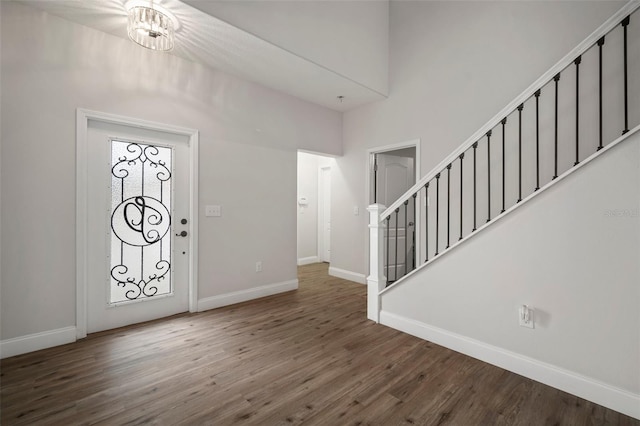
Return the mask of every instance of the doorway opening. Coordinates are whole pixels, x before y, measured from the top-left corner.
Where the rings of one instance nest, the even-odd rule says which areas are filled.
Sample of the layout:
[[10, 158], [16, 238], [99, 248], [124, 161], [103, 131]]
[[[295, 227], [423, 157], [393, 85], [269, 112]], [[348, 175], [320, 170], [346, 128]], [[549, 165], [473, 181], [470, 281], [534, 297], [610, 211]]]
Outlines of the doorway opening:
[[331, 173], [335, 163], [334, 158], [313, 153], [298, 151], [297, 178], [297, 262], [298, 266], [321, 262], [330, 263], [331, 259]]
[[[369, 204], [380, 204], [386, 207], [390, 206], [404, 194], [418, 181], [420, 172], [420, 140], [416, 140], [407, 142], [368, 150], [367, 197]], [[385, 225], [384, 246], [388, 247], [385, 262], [385, 273], [388, 283], [393, 282], [415, 268], [416, 263], [419, 258], [419, 249], [420, 245], [416, 243], [416, 236], [421, 235], [419, 231], [419, 222], [421, 202], [414, 204], [412, 209], [406, 205], [392, 213]], [[369, 260], [367, 255], [367, 264]]]
[[401, 144], [394, 147], [384, 147], [377, 149], [369, 150], [369, 183], [368, 188], [369, 192], [368, 199], [370, 204], [380, 204], [389, 206], [415, 184], [419, 177], [419, 165], [418, 144], [414, 143], [409, 145], [405, 144]]

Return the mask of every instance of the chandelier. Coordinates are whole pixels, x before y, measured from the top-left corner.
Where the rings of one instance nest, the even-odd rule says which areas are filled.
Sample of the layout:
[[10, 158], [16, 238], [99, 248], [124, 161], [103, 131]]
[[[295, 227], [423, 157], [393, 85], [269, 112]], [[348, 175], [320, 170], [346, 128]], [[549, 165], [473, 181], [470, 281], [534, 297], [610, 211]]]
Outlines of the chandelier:
[[148, 6], [142, 6], [139, 1], [134, 3], [128, 11], [128, 35], [131, 40], [144, 47], [152, 50], [163, 51], [169, 51], [173, 49], [174, 45], [174, 33], [177, 22], [174, 17], [157, 6], [154, 7], [153, 0], [151, 0]]

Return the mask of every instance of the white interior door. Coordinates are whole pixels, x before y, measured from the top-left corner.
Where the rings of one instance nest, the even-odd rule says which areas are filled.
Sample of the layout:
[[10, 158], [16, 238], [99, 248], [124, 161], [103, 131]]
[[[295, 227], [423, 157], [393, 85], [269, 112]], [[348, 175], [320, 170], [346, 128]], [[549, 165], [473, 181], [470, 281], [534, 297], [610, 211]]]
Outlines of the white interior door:
[[[413, 205], [407, 205], [406, 217], [403, 205], [397, 214], [392, 214], [389, 226], [385, 232], [385, 247], [388, 247], [388, 263], [385, 272], [389, 281], [394, 281], [406, 274], [406, 262], [413, 262], [413, 233], [415, 229], [413, 209]], [[377, 199], [379, 203], [389, 206], [404, 194], [415, 182], [415, 167], [413, 158], [381, 153], [377, 155], [377, 170], [376, 177]]]
[[331, 256], [331, 202], [331, 169], [328, 167], [324, 167], [320, 169], [319, 207], [320, 211], [319, 220], [320, 225], [319, 228], [321, 231], [318, 237], [321, 242], [320, 255], [320, 261], [325, 262], [330, 262]]
[[159, 318], [189, 310], [189, 222], [189, 187], [190, 181], [189, 140], [186, 136], [93, 120], [89, 120], [87, 132], [88, 189], [87, 234], [87, 332], [95, 332]]
[[377, 156], [377, 176], [378, 202], [386, 206], [390, 205], [406, 192], [415, 182], [414, 158], [397, 156], [380, 152]]

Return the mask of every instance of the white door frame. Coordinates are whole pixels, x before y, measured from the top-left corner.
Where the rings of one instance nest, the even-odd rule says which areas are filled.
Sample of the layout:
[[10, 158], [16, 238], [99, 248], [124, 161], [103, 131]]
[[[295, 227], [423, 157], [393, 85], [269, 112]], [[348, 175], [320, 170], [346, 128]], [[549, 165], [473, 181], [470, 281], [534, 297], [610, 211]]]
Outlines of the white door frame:
[[197, 130], [121, 116], [78, 108], [76, 116], [76, 338], [80, 339], [87, 336], [87, 269], [88, 261], [87, 257], [88, 245], [87, 223], [88, 215], [88, 171], [89, 167], [87, 153], [89, 120], [99, 121], [107, 123], [186, 136], [189, 138], [189, 159], [191, 172], [189, 193], [190, 205], [190, 229], [189, 284], [189, 312], [196, 312], [198, 297], [197, 293], [198, 233], [198, 158], [199, 134]]
[[382, 146], [368, 149], [367, 154], [366, 183], [366, 199], [369, 206], [371, 203], [371, 177], [373, 172], [374, 154], [378, 154], [408, 148], [415, 148], [415, 183], [420, 179], [420, 138], [396, 144]]
[[324, 255], [324, 231], [325, 233], [324, 224], [324, 204], [326, 200], [324, 198], [324, 185], [323, 174], [326, 169], [331, 173], [331, 166], [326, 165], [318, 167], [318, 201], [317, 205], [318, 209], [317, 214], [317, 230], [318, 228], [317, 240], [318, 261], [323, 263]]
[[[371, 194], [371, 179], [373, 172], [374, 154], [376, 154], [408, 148], [415, 148], [415, 162], [414, 166], [415, 178], [415, 182], [419, 182], [421, 171], [420, 162], [421, 156], [420, 151], [421, 139], [415, 139], [404, 142], [371, 148], [367, 150], [365, 185], [366, 190], [365, 199], [368, 205], [372, 203]], [[369, 232], [366, 232], [365, 243], [365, 248], [366, 274], [368, 277], [370, 268], [369, 249]], [[420, 235], [420, 221], [416, 219], [420, 217], [422, 203], [418, 203], [416, 211], [417, 218], [414, 219], [416, 235]], [[420, 259], [420, 244], [416, 242], [416, 260]], [[420, 264], [416, 261], [416, 267]]]

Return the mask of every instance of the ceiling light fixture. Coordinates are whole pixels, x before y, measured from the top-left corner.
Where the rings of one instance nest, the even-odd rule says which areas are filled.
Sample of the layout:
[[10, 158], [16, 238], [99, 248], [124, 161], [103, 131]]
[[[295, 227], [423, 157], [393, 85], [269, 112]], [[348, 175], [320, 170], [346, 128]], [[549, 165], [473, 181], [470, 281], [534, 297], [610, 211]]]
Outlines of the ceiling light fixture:
[[131, 40], [144, 47], [152, 50], [163, 51], [169, 51], [173, 49], [174, 45], [174, 34], [178, 26], [177, 19], [167, 11], [161, 7], [153, 4], [153, 0], [147, 2], [134, 1], [127, 4], [128, 16], [128, 35]]

